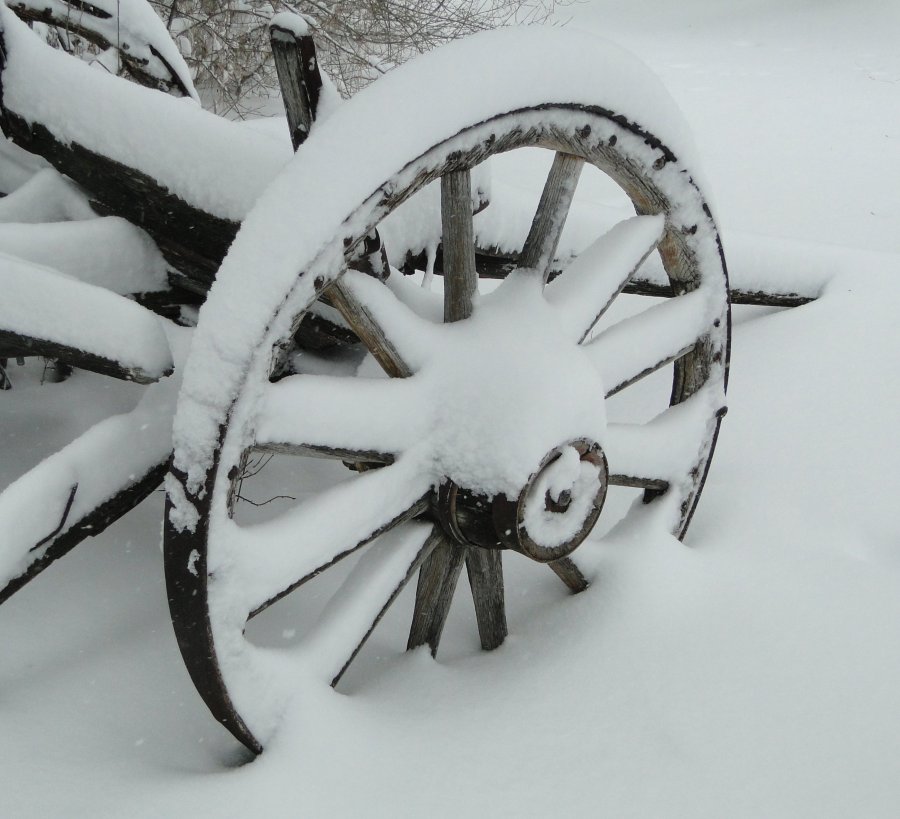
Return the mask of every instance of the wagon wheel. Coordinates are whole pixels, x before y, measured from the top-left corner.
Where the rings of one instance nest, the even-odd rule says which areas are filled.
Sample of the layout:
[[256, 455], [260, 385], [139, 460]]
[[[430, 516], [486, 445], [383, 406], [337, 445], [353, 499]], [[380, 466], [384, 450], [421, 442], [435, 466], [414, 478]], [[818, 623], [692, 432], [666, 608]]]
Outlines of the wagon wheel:
[[[337, 683], [379, 620], [418, 571], [409, 647], [427, 644], [436, 650], [462, 565], [467, 567], [483, 647], [494, 648], [506, 636], [502, 549], [549, 564], [574, 591], [587, 583], [570, 555], [597, 520], [609, 484], [641, 488], [676, 536], [683, 536], [702, 490], [724, 405], [729, 335], [727, 280], [717, 230], [699, 189], [679, 159], [656, 134], [601, 107], [551, 101], [481, 118], [394, 162], [374, 192], [364, 179], [337, 204], [305, 201], [295, 190], [324, 190], [338, 162], [344, 179], [364, 177], [378, 157], [366, 149], [341, 153], [341, 134], [381, 134], [381, 146], [401, 142], [424, 119], [416, 106], [393, 119], [385, 136], [375, 85], [363, 102], [324, 124], [247, 220], [203, 308], [179, 403], [165, 540], [166, 574], [174, 629], [192, 679], [212, 712], [247, 748], [260, 752], [300, 679]], [[535, 146], [557, 152], [517, 268], [493, 294], [478, 296], [469, 177], [473, 166], [502, 151]], [[427, 183], [439, 179], [441, 187], [445, 282], [442, 324], [410, 297], [396, 273], [385, 286], [340, 264], [380, 220]], [[391, 379], [295, 375], [272, 384], [269, 376], [273, 350], [320, 294], [337, 306]], [[239, 526], [233, 514], [238, 482], [250, 455], [259, 450], [338, 459], [355, 464], [358, 474], [266, 522]], [[623, 188], [639, 213], [597, 240], [552, 283], [544, 282], [584, 162], [600, 168]], [[254, 646], [243, 633], [248, 619], [366, 546], [360, 558], [298, 647], [280, 652]], [[606, 424], [604, 399], [673, 362], [672, 404], [647, 424]], [[646, 255], [658, 246], [675, 296], [590, 335]], [[234, 304], [247, 305], [261, 286], [247, 281], [246, 270], [262, 268], [265, 257], [273, 281], [237, 330]], [[404, 101], [442, 95], [433, 72], [419, 79], [406, 72]], [[526, 55], [518, 61], [522, 84], [535, 69]]]

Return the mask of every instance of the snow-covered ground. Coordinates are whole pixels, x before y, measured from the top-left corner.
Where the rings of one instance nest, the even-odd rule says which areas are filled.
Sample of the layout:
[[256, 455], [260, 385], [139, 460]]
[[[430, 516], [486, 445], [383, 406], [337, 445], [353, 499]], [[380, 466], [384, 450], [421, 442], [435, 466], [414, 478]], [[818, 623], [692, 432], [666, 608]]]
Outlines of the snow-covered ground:
[[[685, 545], [636, 524], [617, 529], [593, 555], [595, 582], [587, 592], [572, 598], [551, 573], [510, 561], [509, 640], [492, 655], [479, 652], [473, 614], [463, 594], [453, 609], [437, 662], [425, 652], [402, 653], [411, 600], [392, 609], [338, 690], [313, 690], [292, 709], [271, 747], [254, 762], [209, 715], [187, 677], [168, 623], [159, 541], [163, 497], [159, 493], [100, 537], [86, 542], [0, 608], [0, 815], [13, 817], [226, 816], [431, 816], [792, 817], [897, 817], [900, 808], [900, 522], [894, 504], [900, 490], [900, 448], [893, 428], [900, 399], [900, 338], [893, 307], [900, 302], [900, 8], [891, 0], [857, 2], [646, 0], [627, 9], [613, 0], [595, 0], [570, 10], [574, 26], [597, 31], [631, 49], [661, 75], [692, 126], [720, 222], [750, 264], [755, 233], [765, 264], [803, 265], [821, 259], [831, 279], [821, 300], [791, 311], [737, 308], [728, 406], [710, 477]], [[101, 378], [81, 373], [60, 388], [73, 400], [104, 388]], [[15, 436], [35, 435], [28, 418], [15, 418], [0, 432], [5, 457]], [[82, 430], [97, 418], [62, 406], [58, 414]], [[35, 374], [12, 368], [17, 388], [27, 389]], [[799, 242], [773, 245], [771, 236]]]

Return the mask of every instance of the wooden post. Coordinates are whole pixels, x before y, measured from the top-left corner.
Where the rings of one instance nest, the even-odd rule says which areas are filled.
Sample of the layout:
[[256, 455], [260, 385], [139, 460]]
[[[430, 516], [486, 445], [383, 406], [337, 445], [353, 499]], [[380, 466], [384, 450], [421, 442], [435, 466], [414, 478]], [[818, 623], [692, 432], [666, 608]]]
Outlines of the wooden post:
[[314, 41], [304, 20], [297, 15], [285, 13], [276, 16], [270, 25], [271, 45], [293, 145], [295, 151], [308, 136], [316, 116], [322, 83]]
[[474, 234], [472, 216], [470, 171], [466, 170], [445, 173], [441, 178], [442, 243], [444, 262], [447, 269], [444, 280], [445, 291], [444, 322], [455, 322], [469, 317], [472, 312], [474, 295], [477, 291], [478, 275], [475, 265]]

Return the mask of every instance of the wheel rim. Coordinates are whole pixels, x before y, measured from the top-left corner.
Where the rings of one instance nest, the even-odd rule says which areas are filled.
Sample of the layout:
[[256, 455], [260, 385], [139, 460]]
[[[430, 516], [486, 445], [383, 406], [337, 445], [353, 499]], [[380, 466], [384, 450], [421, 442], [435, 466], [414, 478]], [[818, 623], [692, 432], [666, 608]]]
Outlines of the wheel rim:
[[[447, 203], [467, 201], [454, 182], [468, 179], [469, 169], [492, 154], [534, 145], [558, 152], [540, 213], [556, 208], [564, 223], [575, 156], [601, 168], [625, 190], [640, 215], [664, 214], [666, 226], [658, 248], [676, 297], [647, 311], [651, 317], [617, 324], [582, 347], [568, 377], [585, 382], [584, 360], [599, 368], [602, 388], [590, 413], [600, 421], [575, 419], [553, 429], [553, 411], [529, 411], [548, 426], [520, 457], [504, 453], [499, 462], [513, 464], [501, 477], [486, 468], [468, 481], [432, 450], [407, 451], [390, 426], [370, 420], [401, 405], [416, 388], [416, 378], [390, 381], [397, 389], [363, 388], [350, 403], [366, 405], [367, 414], [354, 414], [341, 404], [346, 423], [339, 441], [328, 425], [329, 408], [337, 407], [333, 383], [318, 387], [285, 385], [269, 387], [265, 378], [270, 354], [310, 303], [309, 293], [293, 286], [270, 321], [247, 374], [237, 384], [211, 460], [199, 479], [177, 461], [169, 482], [169, 512], [166, 530], [166, 570], [174, 627], [191, 676], [214, 715], [242, 742], [257, 752], [269, 737], [298, 677], [308, 673], [336, 683], [388, 607], [421, 566], [409, 646], [438, 644], [456, 581], [465, 562], [473, 591], [482, 643], [488, 649], [500, 644], [506, 631], [500, 551], [462, 547], [450, 529], [410, 520], [440, 518], [433, 488], [446, 479], [474, 494], [508, 497], [527, 487], [546, 455], [576, 436], [601, 441], [613, 484], [644, 488], [647, 501], [667, 493], [671, 532], [682, 538], [701, 492], [720, 422], [727, 371], [729, 322], [726, 272], [715, 225], [698, 188], [661, 140], [603, 109], [558, 105], [509, 112], [458, 133], [409, 163], [346, 218], [342, 229], [297, 280], [316, 280], [316, 297], [332, 283], [327, 267], [354, 248], [389, 213], [427, 183], [443, 177]], [[298, 558], [281, 542], [262, 560], [257, 552], [275, 527], [245, 537], [228, 515], [243, 457], [254, 446], [389, 463], [352, 479], [349, 490], [329, 491], [293, 516], [298, 532], [317, 533], [327, 523], [331, 531], [319, 552]], [[521, 290], [544, 303], [528, 316], [562, 314], [573, 349], [580, 344], [656, 241], [634, 255], [641, 236], [618, 237], [598, 250], [624, 254], [626, 270], [606, 272], [597, 285], [589, 264], [571, 266], [558, 282], [542, 287], [559, 235], [536, 220], [522, 257], [537, 272], [519, 273], [499, 289], [495, 304]], [[389, 375], [428, 371], [428, 363], [417, 343], [453, 332], [457, 327], [430, 328], [382, 285], [351, 272], [330, 292]], [[385, 532], [367, 551], [299, 660], [258, 651], [242, 636], [247, 618]], [[620, 440], [608, 440], [602, 400], [668, 363], [675, 364], [671, 403], [679, 409], [662, 414], [663, 422], [621, 431]], [[444, 319], [464, 319], [471, 307], [473, 257], [464, 249], [448, 262]], [[668, 328], [639, 361], [618, 355], [656, 326]], [[290, 427], [282, 408], [301, 397], [309, 428], [277, 436]], [[575, 564], [562, 558], [551, 567], [576, 591], [586, 584]], [[341, 601], [355, 594], [374, 600], [355, 617]], [[429, 433], [406, 415], [407, 439]], [[673, 422], [682, 422], [680, 447], [668, 446]], [[359, 525], [338, 518], [349, 503], [358, 513]], [[652, 234], [647, 221], [621, 229], [631, 234]], [[668, 464], [653, 466], [654, 455], [672, 449]], [[471, 232], [471, 208], [456, 236]], [[259, 571], [259, 564], [279, 561], [278, 571]], [[459, 339], [480, 316], [460, 324]], [[374, 494], [380, 501], [360, 512]], [[272, 694], [260, 704], [259, 690]], [[483, 299], [478, 314], [490, 309]]]

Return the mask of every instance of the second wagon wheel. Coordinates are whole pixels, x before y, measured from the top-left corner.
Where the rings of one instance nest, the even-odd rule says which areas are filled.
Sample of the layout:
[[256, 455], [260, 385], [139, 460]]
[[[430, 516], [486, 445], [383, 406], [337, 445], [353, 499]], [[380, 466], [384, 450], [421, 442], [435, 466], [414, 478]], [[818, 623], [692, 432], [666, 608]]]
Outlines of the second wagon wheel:
[[[247, 219], [202, 310], [177, 411], [165, 541], [166, 573], [174, 628], [191, 677], [214, 714], [247, 747], [259, 752], [274, 732], [286, 704], [304, 684], [336, 683], [400, 591], [419, 572], [408, 645], [437, 645], [461, 568], [467, 566], [483, 646], [496, 647], [506, 635], [502, 554], [549, 564], [574, 591], [586, 584], [571, 554], [596, 523], [609, 484], [643, 488], [674, 534], [683, 537], [703, 485], [723, 410], [729, 339], [727, 278], [715, 224], [696, 180], [677, 111], [653, 75], [626, 54], [586, 36], [559, 31], [507, 30], [460, 41], [380, 79], [320, 126]], [[478, 294], [469, 170], [494, 154], [526, 147], [546, 148], [556, 154], [517, 269], [491, 294]], [[381, 220], [429, 182], [440, 180], [445, 282], [443, 317], [431, 315], [393, 275], [386, 285], [345, 268], [344, 260]], [[390, 378], [294, 375], [275, 382], [269, 377], [273, 353], [316, 297], [324, 294], [338, 307]], [[341, 481], [264, 522], [240, 522], [234, 502], [254, 453], [273, 452], [338, 459], [356, 468]], [[545, 282], [582, 164], [599, 167], [627, 193], [638, 214], [600, 237], [552, 283]], [[283, 650], [255, 645], [244, 631], [248, 620], [290, 592], [305, 592], [345, 566], [356, 561], [297, 645]], [[674, 361], [672, 397], [648, 423], [606, 423], [605, 398]], [[617, 323], [604, 315], [640, 263], [658, 246], [674, 296]], [[461, 93], [463, 69], [479, 101]]]

